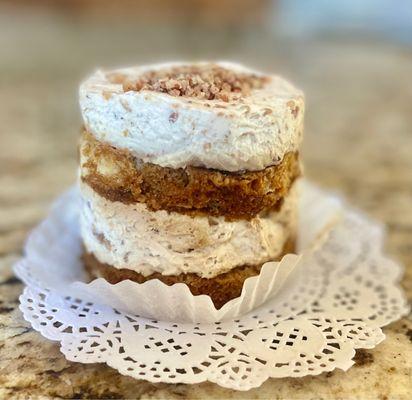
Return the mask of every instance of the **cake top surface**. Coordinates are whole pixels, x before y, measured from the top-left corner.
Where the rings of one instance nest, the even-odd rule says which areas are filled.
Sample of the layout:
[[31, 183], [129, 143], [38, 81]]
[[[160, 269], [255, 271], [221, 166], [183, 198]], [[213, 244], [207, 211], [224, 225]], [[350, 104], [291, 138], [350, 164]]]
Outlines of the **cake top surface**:
[[303, 94], [286, 80], [276, 75], [264, 74], [234, 63], [224, 62], [204, 62], [190, 63], [182, 62], [150, 65], [106, 71], [98, 71], [80, 85], [80, 105], [86, 129], [99, 140], [103, 140], [116, 147], [130, 151], [137, 159], [166, 167], [179, 168], [191, 165], [227, 171], [258, 170], [279, 163], [287, 152], [298, 150], [302, 136], [304, 103]]

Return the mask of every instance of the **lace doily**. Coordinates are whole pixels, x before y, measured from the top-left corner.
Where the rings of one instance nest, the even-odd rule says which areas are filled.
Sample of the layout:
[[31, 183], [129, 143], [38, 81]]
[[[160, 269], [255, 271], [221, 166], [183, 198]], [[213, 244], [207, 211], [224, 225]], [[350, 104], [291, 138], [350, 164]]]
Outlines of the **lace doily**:
[[[68, 360], [85, 363], [104, 362], [123, 374], [153, 382], [186, 383], [192, 384], [208, 380], [229, 388], [244, 390], [259, 386], [269, 377], [298, 377], [318, 374], [338, 368], [346, 371], [353, 363], [352, 359], [357, 348], [372, 348], [384, 339], [381, 327], [399, 318], [409, 310], [398, 283], [403, 269], [382, 254], [383, 228], [359, 213], [345, 208], [340, 222], [333, 226], [323, 244], [305, 258], [276, 296], [257, 309], [238, 318], [209, 324], [164, 322], [130, 314], [72, 295], [62, 295], [60, 291], [47, 288], [31, 266], [41, 266], [44, 261], [38, 254], [48, 256], [48, 262], [60, 263], [64, 259], [64, 266], [56, 276], [56, 281], [73, 278], [74, 271], [68, 268], [77, 256], [66, 249], [80, 248], [75, 208], [65, 200], [58, 204], [61, 218], [54, 221], [57, 241], [52, 245], [34, 232], [27, 245], [26, 256], [14, 269], [27, 285], [20, 299], [20, 307], [26, 320], [45, 337], [61, 342], [61, 350]], [[325, 198], [332, 197], [324, 193], [317, 193]], [[36, 247], [36, 252], [30, 252], [30, 246]], [[315, 190], [306, 185], [305, 191]]]

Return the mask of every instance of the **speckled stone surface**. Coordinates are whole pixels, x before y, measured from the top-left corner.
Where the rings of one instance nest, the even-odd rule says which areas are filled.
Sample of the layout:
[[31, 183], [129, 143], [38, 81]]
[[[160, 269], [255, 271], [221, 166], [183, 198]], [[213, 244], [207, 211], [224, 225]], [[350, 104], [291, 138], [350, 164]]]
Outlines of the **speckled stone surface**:
[[[245, 392], [234, 392], [209, 383], [198, 385], [156, 385], [122, 376], [105, 365], [83, 365], [66, 361], [59, 351], [58, 345], [43, 338], [28, 326], [17, 307], [22, 285], [11, 273], [11, 265], [19, 258], [27, 232], [44, 216], [50, 201], [75, 180], [77, 159], [76, 146], [80, 123], [76, 94], [78, 81], [97, 65], [148, 61], [185, 56], [235, 58], [256, 66], [276, 70], [289, 77], [304, 89], [307, 95], [306, 137], [303, 151], [307, 176], [322, 186], [340, 192], [355, 206], [361, 208], [388, 226], [387, 252], [407, 267], [402, 285], [412, 300], [412, 79], [412, 52], [379, 44], [315, 43], [274, 45], [269, 38], [260, 36], [249, 40], [227, 37], [216, 48], [206, 41], [202, 52], [190, 41], [179, 45], [186, 34], [180, 30], [168, 35], [161, 32], [146, 32], [158, 53], [149, 52], [142, 39], [125, 43], [118, 40], [127, 36], [126, 31], [110, 31], [97, 26], [87, 27], [68, 21], [51, 22], [41, 16], [26, 16], [17, 22], [6, 12], [0, 14], [0, 196], [0, 398], [109, 398], [170, 399], [239, 398], [273, 399], [308, 398], [325, 399], [356, 398], [407, 399], [412, 387], [412, 321], [406, 318], [385, 328], [386, 340], [374, 349], [357, 352], [356, 365], [347, 372], [336, 371], [316, 377], [268, 380], [261, 388]], [[256, 42], [272, 47], [272, 51], [256, 50]], [[134, 37], [139, 37], [138, 27], [134, 27]]]

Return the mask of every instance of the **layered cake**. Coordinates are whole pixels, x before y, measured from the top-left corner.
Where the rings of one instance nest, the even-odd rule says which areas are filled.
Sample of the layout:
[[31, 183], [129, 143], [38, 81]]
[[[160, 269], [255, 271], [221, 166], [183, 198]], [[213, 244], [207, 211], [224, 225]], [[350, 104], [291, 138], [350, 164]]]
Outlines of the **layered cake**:
[[209, 294], [217, 309], [231, 299], [239, 296], [245, 279], [259, 273], [261, 265], [295, 250], [297, 193], [295, 181], [300, 176], [299, 147], [302, 138], [304, 102], [302, 93], [281, 77], [263, 74], [232, 63], [175, 63], [97, 72], [80, 86], [80, 103], [84, 124], [81, 135], [80, 156], [80, 185], [82, 197], [81, 233], [84, 245], [84, 264], [92, 279], [101, 277], [113, 284], [128, 279], [140, 283], [156, 278], [168, 285], [185, 283], [194, 295]]

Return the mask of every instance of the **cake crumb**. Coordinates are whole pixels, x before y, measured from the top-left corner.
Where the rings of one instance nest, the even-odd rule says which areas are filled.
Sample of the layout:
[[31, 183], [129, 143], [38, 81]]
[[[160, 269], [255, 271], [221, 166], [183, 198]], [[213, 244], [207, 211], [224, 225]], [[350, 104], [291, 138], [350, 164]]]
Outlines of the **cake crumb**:
[[291, 113], [295, 119], [297, 118], [299, 111], [300, 110], [298, 105], [293, 102], [294, 101], [289, 101], [287, 104], [291, 111]]
[[172, 112], [169, 117], [169, 122], [171, 123], [175, 123], [177, 121], [178, 117], [179, 116], [177, 112]]

